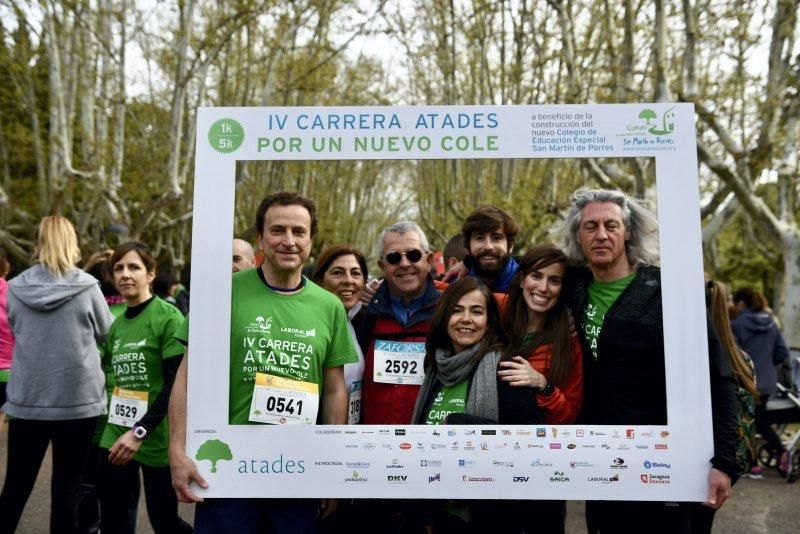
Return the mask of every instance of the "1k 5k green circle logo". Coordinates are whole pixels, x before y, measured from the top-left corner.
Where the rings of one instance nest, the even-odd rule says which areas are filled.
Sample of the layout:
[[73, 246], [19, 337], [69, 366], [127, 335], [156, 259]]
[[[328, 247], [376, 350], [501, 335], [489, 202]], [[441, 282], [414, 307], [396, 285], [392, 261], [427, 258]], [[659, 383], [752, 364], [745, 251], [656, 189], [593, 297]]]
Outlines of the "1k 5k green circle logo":
[[236, 151], [241, 145], [244, 139], [244, 131], [242, 125], [234, 119], [220, 119], [213, 124], [209, 130], [208, 139], [211, 146], [216, 151], [227, 154]]

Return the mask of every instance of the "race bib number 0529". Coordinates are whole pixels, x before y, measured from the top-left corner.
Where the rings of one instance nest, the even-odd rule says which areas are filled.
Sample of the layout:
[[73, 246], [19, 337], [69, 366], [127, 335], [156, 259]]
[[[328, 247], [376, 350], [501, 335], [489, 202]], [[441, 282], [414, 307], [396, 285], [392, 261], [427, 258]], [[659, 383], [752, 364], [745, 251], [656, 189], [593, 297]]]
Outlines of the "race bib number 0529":
[[117, 386], [114, 388], [109, 408], [109, 415], [108, 419], [110, 423], [130, 428], [144, 416], [147, 411], [148, 405], [148, 391], [143, 391], [127, 390]]
[[274, 424], [316, 424], [319, 401], [319, 386], [313, 383], [294, 380], [257, 372], [249, 417], [249, 421]]
[[423, 365], [425, 354], [425, 342], [403, 342], [376, 340], [374, 350], [374, 362], [373, 381], [383, 383], [421, 385], [424, 379], [424, 372]]

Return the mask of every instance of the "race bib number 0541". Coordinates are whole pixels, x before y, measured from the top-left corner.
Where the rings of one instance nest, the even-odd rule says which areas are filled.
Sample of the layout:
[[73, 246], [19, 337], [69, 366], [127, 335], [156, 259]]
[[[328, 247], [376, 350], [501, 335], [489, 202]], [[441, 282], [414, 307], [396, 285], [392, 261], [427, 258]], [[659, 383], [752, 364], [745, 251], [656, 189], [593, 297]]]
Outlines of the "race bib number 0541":
[[274, 424], [316, 424], [319, 401], [319, 386], [313, 383], [294, 380], [257, 372], [249, 417], [249, 421]]
[[376, 340], [374, 351], [374, 362], [373, 381], [383, 383], [418, 385], [423, 384], [424, 374], [423, 364], [425, 353], [425, 342], [403, 342]]

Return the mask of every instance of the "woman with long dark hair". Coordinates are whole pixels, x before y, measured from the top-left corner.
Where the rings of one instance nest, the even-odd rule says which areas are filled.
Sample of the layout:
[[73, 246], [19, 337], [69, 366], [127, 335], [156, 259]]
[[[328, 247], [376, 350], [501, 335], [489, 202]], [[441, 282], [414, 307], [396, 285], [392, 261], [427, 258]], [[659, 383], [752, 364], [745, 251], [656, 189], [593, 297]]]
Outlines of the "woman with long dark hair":
[[[754, 465], [755, 457], [754, 443], [755, 435], [755, 412], [759, 396], [755, 381], [755, 372], [752, 360], [737, 344], [731, 326], [729, 316], [729, 297], [724, 284], [709, 279], [706, 284], [706, 298], [707, 312], [722, 349], [730, 365], [733, 377], [737, 384], [738, 416], [738, 432], [736, 446], [736, 462], [743, 473], [748, 473]], [[710, 534], [716, 509], [697, 503], [692, 504], [692, 534]]]
[[506, 353], [509, 360], [500, 363], [499, 378], [515, 387], [529, 387], [536, 391], [535, 400], [544, 413], [546, 422], [553, 424], [570, 424], [574, 422], [581, 408], [583, 393], [583, 373], [581, 348], [569, 313], [561, 296], [567, 261], [565, 254], [553, 245], [546, 244], [533, 247], [521, 260], [519, 269], [509, 290], [503, 324], [509, 343]]
[[53, 455], [50, 532], [76, 532], [78, 527], [78, 501], [81, 476], [98, 417], [106, 411], [104, 380], [97, 343], [105, 340], [112, 318], [96, 280], [74, 266], [81, 256], [74, 227], [66, 218], [58, 215], [45, 217], [38, 226], [37, 263], [9, 282], [8, 305], [8, 320], [15, 338], [12, 365], [7, 391], [7, 401], [2, 408], [10, 417], [8, 443], [8, 461], [5, 482], [0, 500], [0, 515], [3, 531], [14, 531], [33, 487], [47, 447], [52, 443]]
[[[528, 390], [512, 387], [496, 378], [498, 366], [506, 343], [500, 329], [500, 314], [496, 302], [487, 286], [477, 278], [467, 277], [452, 284], [442, 294], [431, 322], [426, 340], [425, 375], [414, 409], [412, 424], [534, 424], [542, 421], [541, 413]], [[468, 526], [470, 530], [481, 530], [496, 524], [497, 517], [503, 517], [505, 532], [521, 531], [521, 525], [530, 518], [530, 509], [510, 501], [463, 501], [448, 503], [432, 512], [433, 527], [444, 531]]]

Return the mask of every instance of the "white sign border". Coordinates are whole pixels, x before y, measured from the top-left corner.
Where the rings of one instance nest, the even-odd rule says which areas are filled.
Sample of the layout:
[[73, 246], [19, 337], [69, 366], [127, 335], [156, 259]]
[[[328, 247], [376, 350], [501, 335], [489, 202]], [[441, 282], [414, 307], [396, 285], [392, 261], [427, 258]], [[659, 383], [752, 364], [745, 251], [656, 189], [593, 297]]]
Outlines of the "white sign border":
[[[187, 452], [191, 458], [207, 439], [221, 439], [233, 449], [233, 461], [220, 461], [214, 474], [208, 461], [197, 461], [198, 468], [209, 484], [208, 490], [193, 489], [205, 497], [358, 497], [560, 499], [600, 499], [704, 501], [706, 497], [708, 468], [713, 451], [702, 270], [701, 235], [693, 106], [689, 104], [601, 104], [593, 105], [495, 106], [199, 108], [197, 118], [192, 264], [192, 301], [187, 419]], [[340, 426], [282, 428], [228, 425], [229, 330], [231, 281], [229, 264], [237, 160], [426, 159], [628, 157], [655, 158], [660, 232], [668, 413], [668, 427], [546, 426], [547, 437], [542, 444], [561, 443], [563, 450], [528, 448], [530, 427], [479, 427], [475, 451], [463, 449], [473, 427], [438, 427], [447, 446], [459, 441], [459, 450], [431, 450], [428, 446], [439, 441], [431, 427], [397, 426], [388, 427]], [[422, 114], [435, 114], [440, 126], [423, 130], [433, 141], [433, 149], [390, 152], [307, 152], [313, 136], [339, 135], [350, 148], [356, 136], [421, 136], [413, 121]], [[312, 125], [314, 115], [398, 115], [402, 128], [389, 130], [340, 129], [335, 131], [303, 129], [298, 117], [306, 115], [306, 126]], [[593, 126], [555, 129], [596, 131], [575, 135], [594, 142], [541, 144], [545, 149], [534, 153], [533, 122], [567, 124], [577, 115], [590, 116]], [[208, 130], [219, 119], [234, 119], [244, 127], [244, 144], [227, 155], [211, 149]], [[441, 142], [446, 135], [472, 137], [495, 136], [496, 151], [443, 152]], [[259, 138], [301, 137], [302, 152], [257, 152]], [[643, 108], [653, 110], [660, 119], [674, 118], [674, 130], [649, 133], [650, 121], [638, 117]], [[441, 117], [466, 114], [471, 122], [466, 128], [441, 127]], [[283, 130], [269, 129], [268, 117], [288, 117]], [[401, 479], [390, 480], [392, 459], [403, 465]], [[479, 462], [475, 467], [452, 464], [456, 459]], [[487, 127], [489, 114], [495, 114], [496, 128]], [[625, 460], [625, 468], [613, 467], [615, 457]], [[525, 443], [522, 452], [512, 451], [517, 441]], [[480, 436], [483, 429], [497, 431], [495, 436]], [[644, 466], [655, 461], [663, 465], [659, 470]], [[475, 124], [476, 113], [484, 118], [481, 129]], [[509, 443], [510, 454], [500, 448], [504, 438]], [[442, 466], [434, 465], [439, 453], [444, 458]], [[398, 449], [400, 443], [411, 443], [411, 449]], [[595, 444], [595, 449], [582, 449], [583, 444]], [[591, 466], [570, 465], [585, 460]], [[484, 441], [489, 451], [479, 450]], [[634, 448], [640, 442], [647, 450]]]

